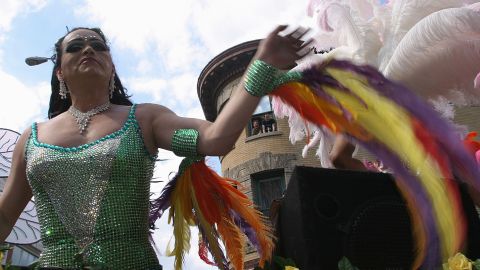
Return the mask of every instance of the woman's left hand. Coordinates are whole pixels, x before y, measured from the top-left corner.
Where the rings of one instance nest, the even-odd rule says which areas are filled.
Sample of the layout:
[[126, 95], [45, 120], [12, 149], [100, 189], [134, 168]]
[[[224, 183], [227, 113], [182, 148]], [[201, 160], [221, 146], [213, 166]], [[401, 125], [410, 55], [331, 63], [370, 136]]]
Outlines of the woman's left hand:
[[273, 66], [278, 69], [285, 70], [293, 68], [296, 64], [295, 62], [303, 57], [310, 52], [309, 46], [313, 40], [302, 41], [302, 38], [308, 33], [310, 29], [306, 29], [302, 27], [299, 27], [289, 34], [282, 36], [279, 34], [288, 27], [285, 25], [280, 25], [265, 38], [265, 39], [260, 42], [255, 58]]

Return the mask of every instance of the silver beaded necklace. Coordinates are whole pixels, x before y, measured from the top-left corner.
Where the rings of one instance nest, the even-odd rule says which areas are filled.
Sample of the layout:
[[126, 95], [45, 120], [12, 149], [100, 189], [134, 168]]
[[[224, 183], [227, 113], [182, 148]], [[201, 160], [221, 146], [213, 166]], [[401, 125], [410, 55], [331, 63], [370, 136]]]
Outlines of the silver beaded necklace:
[[110, 108], [110, 103], [109, 101], [106, 103], [98, 106], [86, 112], [85, 113], [80, 111], [72, 105], [68, 110], [68, 111], [76, 120], [76, 122], [80, 131], [80, 134], [84, 134], [83, 133], [88, 125], [91, 117], [106, 110]]

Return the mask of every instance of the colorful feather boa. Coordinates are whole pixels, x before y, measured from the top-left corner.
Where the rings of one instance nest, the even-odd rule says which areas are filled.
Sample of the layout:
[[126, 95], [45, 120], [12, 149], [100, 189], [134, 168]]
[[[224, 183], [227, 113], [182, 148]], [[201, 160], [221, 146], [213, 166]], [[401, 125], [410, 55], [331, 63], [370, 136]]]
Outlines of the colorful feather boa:
[[405, 198], [411, 213], [414, 235], [416, 239], [417, 253], [413, 269], [421, 266], [428, 269], [437, 268], [443, 261], [458, 252], [465, 240], [466, 226], [458, 191], [454, 182], [454, 175], [480, 191], [480, 172], [474, 161], [462, 145], [461, 141], [450, 124], [441, 119], [434, 110], [406, 88], [385, 78], [380, 72], [370, 66], [357, 66], [347, 61], [330, 60], [318, 68], [314, 67], [304, 70], [302, 80], [281, 85], [271, 93], [277, 108], [283, 113], [288, 112], [300, 115], [308, 125], [324, 126], [336, 133], [342, 133], [378, 157], [385, 165], [393, 170], [397, 179], [397, 183]]

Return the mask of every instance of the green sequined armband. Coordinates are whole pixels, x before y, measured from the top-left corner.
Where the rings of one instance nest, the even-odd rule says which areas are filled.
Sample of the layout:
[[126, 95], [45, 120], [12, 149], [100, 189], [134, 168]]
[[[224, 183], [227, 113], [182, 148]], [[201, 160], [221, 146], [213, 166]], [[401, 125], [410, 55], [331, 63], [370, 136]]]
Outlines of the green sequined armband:
[[199, 132], [194, 129], [180, 129], [175, 131], [172, 138], [172, 142], [171, 146], [172, 150], [177, 156], [190, 157], [195, 157], [199, 156], [197, 150], [197, 141], [199, 136]]
[[265, 95], [269, 93], [273, 89], [272, 86], [278, 71], [276, 68], [260, 60], [255, 60], [250, 66], [247, 71], [244, 84], [246, 91], [250, 94], [254, 96], [260, 97]]

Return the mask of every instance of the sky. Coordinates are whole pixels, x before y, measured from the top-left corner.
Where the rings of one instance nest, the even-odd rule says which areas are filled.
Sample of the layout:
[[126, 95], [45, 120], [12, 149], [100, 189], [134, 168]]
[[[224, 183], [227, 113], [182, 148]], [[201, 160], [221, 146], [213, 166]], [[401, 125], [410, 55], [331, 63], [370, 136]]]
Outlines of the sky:
[[[135, 103], [151, 102], [166, 106], [181, 116], [205, 119], [197, 95], [196, 85], [199, 74], [209, 61], [224, 50], [243, 42], [264, 37], [279, 24], [311, 26], [313, 20], [306, 16], [307, 0], [244, 0], [240, 1], [220, 0], [178, 0], [174, 1], [146, 0], [124, 1], [102, 0], [0, 0], [0, 127], [22, 132], [33, 122], [46, 121], [50, 91], [50, 80], [53, 64], [47, 63], [32, 67], [26, 65], [24, 59], [31, 56], [52, 57], [54, 43], [70, 29], [78, 26], [101, 27], [109, 40], [116, 71]], [[158, 223], [154, 238], [160, 251], [159, 260], [165, 269], [173, 269], [173, 258], [163, 255], [172, 234], [172, 227], [166, 223], [166, 215]], [[168, 160], [157, 163], [155, 174], [157, 180], [167, 181], [177, 169], [180, 159], [166, 151], [160, 151], [159, 158]], [[198, 260], [197, 235], [193, 230], [191, 251], [185, 260], [184, 269], [216, 269]], [[208, 163], [218, 171], [218, 159], [211, 157]], [[159, 192], [165, 183], [152, 185], [152, 191]]]

